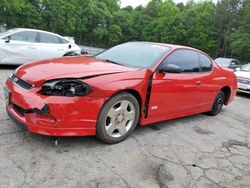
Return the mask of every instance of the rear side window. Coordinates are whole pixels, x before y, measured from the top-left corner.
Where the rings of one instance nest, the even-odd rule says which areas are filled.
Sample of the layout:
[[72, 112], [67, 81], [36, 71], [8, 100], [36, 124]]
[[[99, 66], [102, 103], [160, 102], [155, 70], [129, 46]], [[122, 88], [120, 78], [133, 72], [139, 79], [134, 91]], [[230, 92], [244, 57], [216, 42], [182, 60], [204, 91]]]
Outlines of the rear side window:
[[10, 35], [9, 38], [11, 40], [21, 41], [30, 42], [37, 42], [36, 40], [37, 34], [36, 32], [28, 31], [22, 31], [24, 32], [20, 32]]
[[59, 41], [59, 43], [63, 44], [68, 43], [70, 42], [65, 39], [60, 37], [58, 37]]
[[240, 62], [236, 60], [232, 60], [231, 64], [236, 65], [240, 65]]
[[202, 71], [203, 72], [208, 72], [212, 70], [212, 62], [210, 58], [205, 55], [201, 53], [199, 53], [199, 57], [201, 65]]
[[40, 33], [40, 42], [45, 43], [51, 43], [58, 44], [59, 42], [59, 38], [56, 36], [50, 34], [44, 33]]
[[173, 52], [164, 60], [163, 64], [165, 65], [169, 64], [173, 64], [179, 66], [184, 73], [198, 72], [200, 71], [200, 67], [198, 53], [192, 50], [181, 49]]

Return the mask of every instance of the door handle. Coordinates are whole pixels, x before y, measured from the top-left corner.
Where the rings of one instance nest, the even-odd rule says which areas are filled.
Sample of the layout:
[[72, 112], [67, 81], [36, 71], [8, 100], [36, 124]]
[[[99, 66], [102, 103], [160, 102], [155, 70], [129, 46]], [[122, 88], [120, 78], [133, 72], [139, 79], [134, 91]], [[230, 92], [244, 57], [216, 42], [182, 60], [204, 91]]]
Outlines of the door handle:
[[35, 47], [28, 47], [28, 49], [35, 49]]
[[201, 85], [201, 81], [196, 81], [196, 85]]

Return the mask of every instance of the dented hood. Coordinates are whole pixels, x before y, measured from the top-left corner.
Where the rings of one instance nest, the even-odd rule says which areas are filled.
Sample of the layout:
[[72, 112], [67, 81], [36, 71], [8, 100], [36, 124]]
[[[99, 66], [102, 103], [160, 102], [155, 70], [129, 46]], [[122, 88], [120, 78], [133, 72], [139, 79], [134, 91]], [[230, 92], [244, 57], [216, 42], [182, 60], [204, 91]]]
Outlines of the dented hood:
[[52, 59], [24, 65], [17, 69], [16, 74], [18, 77], [32, 84], [42, 83], [48, 80], [62, 78], [78, 78], [93, 77], [103, 75], [119, 73], [134, 71], [139, 70], [135, 68], [131, 68], [110, 63], [88, 57], [67, 57], [63, 58]]

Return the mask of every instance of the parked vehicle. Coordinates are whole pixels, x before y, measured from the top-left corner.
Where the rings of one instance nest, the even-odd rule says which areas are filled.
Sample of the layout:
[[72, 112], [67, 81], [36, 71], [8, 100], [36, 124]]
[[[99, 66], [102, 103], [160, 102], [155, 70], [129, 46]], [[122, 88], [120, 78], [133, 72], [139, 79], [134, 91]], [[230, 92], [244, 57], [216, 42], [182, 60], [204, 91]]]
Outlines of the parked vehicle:
[[218, 58], [216, 59], [215, 60], [215, 61], [218, 65], [223, 67], [228, 68], [235, 70], [237, 69], [235, 68], [241, 68], [241, 64], [240, 61], [236, 60], [237, 59], [223, 58]]
[[98, 48], [89, 46], [79, 45], [79, 46], [81, 49], [81, 54], [83, 55], [87, 55], [92, 56], [102, 52], [106, 50], [107, 49], [102, 48]]
[[221, 68], [206, 54], [196, 49], [189, 47], [165, 44], [142, 42], [128, 42], [114, 47], [93, 57], [74, 57], [53, 59], [22, 66], [6, 81], [5, 94], [7, 102], [7, 111], [10, 117], [19, 124], [25, 126], [33, 133], [55, 136], [72, 136], [95, 135], [105, 143], [118, 143], [130, 135], [138, 123], [142, 126], [152, 123], [205, 112], [215, 115], [219, 113], [224, 105], [228, 105], [233, 99], [237, 91], [237, 80], [233, 71]]
[[46, 59], [66, 56], [79, 55], [80, 53], [80, 49], [77, 45], [63, 37], [59, 35], [52, 33], [44, 31], [32, 29], [18, 28], [14, 29], [8, 30], [0, 34], [0, 64], [20, 64], [29, 63], [33, 61], [41, 60]]
[[238, 92], [242, 92], [250, 94], [250, 63], [249, 63], [245, 65], [241, 68], [237, 68], [235, 73], [237, 77], [238, 83]]

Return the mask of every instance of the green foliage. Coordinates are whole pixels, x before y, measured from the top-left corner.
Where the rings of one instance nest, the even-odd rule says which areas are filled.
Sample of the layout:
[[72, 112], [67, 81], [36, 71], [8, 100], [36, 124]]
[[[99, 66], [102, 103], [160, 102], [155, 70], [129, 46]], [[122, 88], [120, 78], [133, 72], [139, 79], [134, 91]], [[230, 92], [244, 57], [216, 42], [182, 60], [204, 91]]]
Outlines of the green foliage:
[[75, 37], [76, 43], [108, 48], [114, 45], [124, 42], [138, 40], [171, 43], [191, 46], [202, 50], [214, 57], [220, 56], [235, 57], [245, 62], [250, 61], [250, 0], [220, 0], [216, 5], [211, 1], [200, 1], [197, 3], [190, 1], [185, 5], [182, 3], [176, 4], [171, 0], [151, 0], [146, 7], [139, 6], [135, 8], [129, 6], [124, 8], [120, 8], [120, 0], [19, 0], [0, 0], [0, 26], [5, 24], [8, 28], [21, 27], [34, 28], [46, 30], [64, 35]]
[[245, 1], [243, 5], [243, 8], [241, 12], [240, 11], [240, 16], [238, 16], [239, 21], [238, 24], [238, 28], [233, 31], [230, 36], [230, 47], [232, 55], [233, 55], [239, 58], [244, 62], [246, 63], [250, 62], [250, 1]]

